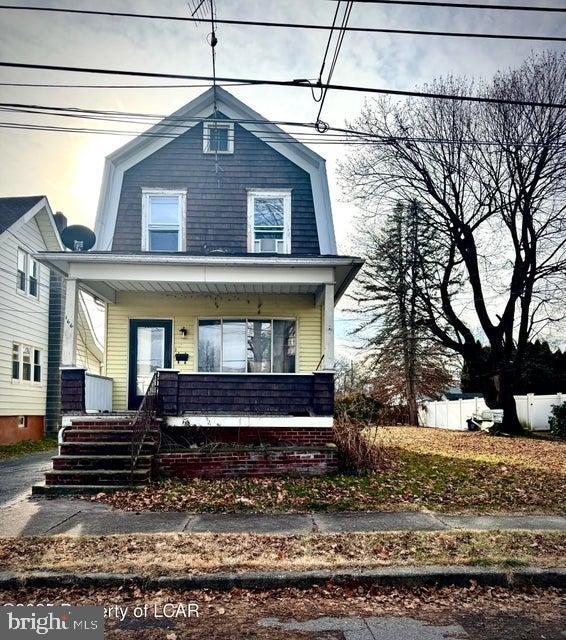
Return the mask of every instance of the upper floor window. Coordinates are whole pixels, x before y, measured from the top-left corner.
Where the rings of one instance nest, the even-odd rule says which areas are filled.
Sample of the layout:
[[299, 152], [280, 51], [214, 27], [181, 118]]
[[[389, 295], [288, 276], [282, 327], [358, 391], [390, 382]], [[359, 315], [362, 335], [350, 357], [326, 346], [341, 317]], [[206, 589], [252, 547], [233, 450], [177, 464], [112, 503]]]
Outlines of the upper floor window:
[[234, 152], [234, 127], [233, 123], [218, 121], [206, 121], [203, 125], [203, 153], [217, 153], [230, 154]]
[[39, 298], [40, 272], [39, 263], [23, 250], [18, 249], [17, 256], [17, 290], [23, 293], [28, 293], [35, 298]]
[[256, 253], [291, 253], [291, 192], [287, 190], [249, 190], [248, 195], [248, 251]]
[[186, 208], [186, 192], [179, 190], [164, 190], [144, 189], [142, 196], [142, 250], [152, 251], [176, 252], [185, 250]]

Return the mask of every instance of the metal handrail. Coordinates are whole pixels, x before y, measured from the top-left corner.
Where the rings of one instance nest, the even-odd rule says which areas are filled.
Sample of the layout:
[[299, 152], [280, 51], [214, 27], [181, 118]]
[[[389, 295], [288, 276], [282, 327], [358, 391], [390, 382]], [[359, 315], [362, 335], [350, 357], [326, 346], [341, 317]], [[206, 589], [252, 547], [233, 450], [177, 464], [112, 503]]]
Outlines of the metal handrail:
[[156, 419], [160, 413], [158, 386], [159, 374], [157, 370], [153, 375], [139, 408], [132, 422], [131, 429], [132, 429], [131, 446], [130, 482], [133, 483], [135, 469], [147, 434], [150, 428], [155, 425]]

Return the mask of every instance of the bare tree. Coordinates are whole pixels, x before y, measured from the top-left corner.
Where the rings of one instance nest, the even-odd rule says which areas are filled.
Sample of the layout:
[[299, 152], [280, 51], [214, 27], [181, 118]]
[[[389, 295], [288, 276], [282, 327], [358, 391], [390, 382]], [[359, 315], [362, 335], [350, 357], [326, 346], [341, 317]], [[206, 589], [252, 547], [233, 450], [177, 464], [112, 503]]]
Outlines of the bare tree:
[[[483, 392], [489, 407], [504, 409], [504, 431], [520, 431], [513, 394], [514, 382], [521, 370], [526, 345], [565, 309], [559, 305], [566, 266], [566, 108], [439, 99], [416, 99], [401, 104], [384, 99], [367, 104], [355, 125], [367, 132], [366, 141], [340, 168], [346, 189], [365, 209], [374, 210], [379, 202], [401, 198], [422, 202], [427, 225], [444, 247], [436, 264], [431, 262], [429, 274], [419, 296], [429, 330], [446, 346], [462, 356], [465, 361], [479, 363], [482, 357], [480, 339], [490, 347]], [[566, 105], [566, 54], [547, 52], [529, 57], [519, 69], [499, 73], [492, 82], [475, 89], [473, 82], [449, 78], [436, 81], [431, 88], [437, 93], [480, 96], [526, 102]]]
[[436, 397], [452, 383], [453, 377], [447, 367], [447, 353], [427, 328], [419, 301], [419, 294], [427, 274], [427, 266], [441, 248], [424, 224], [422, 208], [414, 201], [406, 204], [399, 201], [387, 216], [381, 230], [376, 233], [365, 233], [367, 247], [365, 264], [352, 297], [359, 304], [355, 310], [363, 314], [364, 319], [355, 331], [363, 340], [369, 377], [380, 400], [386, 404], [401, 403], [406, 405], [408, 424], [418, 425], [418, 397]]

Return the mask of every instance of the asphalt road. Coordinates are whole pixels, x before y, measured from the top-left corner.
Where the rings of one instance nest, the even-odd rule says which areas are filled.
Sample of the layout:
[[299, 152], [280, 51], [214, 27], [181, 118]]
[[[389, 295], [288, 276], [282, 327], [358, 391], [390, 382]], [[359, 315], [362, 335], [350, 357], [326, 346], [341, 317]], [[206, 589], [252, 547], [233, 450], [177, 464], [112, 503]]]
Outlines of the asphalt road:
[[2, 461], [0, 461], [0, 509], [10, 504], [24, 499], [30, 494], [32, 485], [44, 480], [44, 473], [52, 467], [51, 459], [57, 451], [55, 450], [35, 454], [27, 455]]

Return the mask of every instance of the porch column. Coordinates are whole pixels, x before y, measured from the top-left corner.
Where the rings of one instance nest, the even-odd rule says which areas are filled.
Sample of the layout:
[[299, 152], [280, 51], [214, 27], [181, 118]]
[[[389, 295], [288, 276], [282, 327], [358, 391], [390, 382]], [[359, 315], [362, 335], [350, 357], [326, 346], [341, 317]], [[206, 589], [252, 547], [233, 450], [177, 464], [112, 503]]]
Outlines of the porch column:
[[324, 291], [323, 327], [323, 352], [324, 356], [323, 363], [324, 370], [330, 371], [334, 369], [335, 360], [334, 357], [334, 284], [324, 284]]
[[69, 278], [66, 282], [66, 292], [64, 318], [63, 329], [61, 362], [64, 367], [75, 366], [76, 362], [76, 344], [77, 336], [76, 327], [78, 304], [78, 280]]

